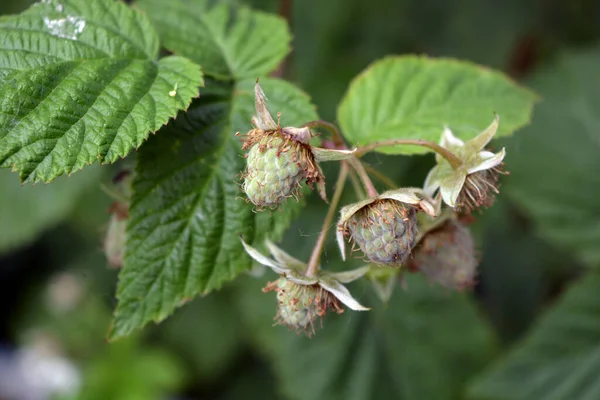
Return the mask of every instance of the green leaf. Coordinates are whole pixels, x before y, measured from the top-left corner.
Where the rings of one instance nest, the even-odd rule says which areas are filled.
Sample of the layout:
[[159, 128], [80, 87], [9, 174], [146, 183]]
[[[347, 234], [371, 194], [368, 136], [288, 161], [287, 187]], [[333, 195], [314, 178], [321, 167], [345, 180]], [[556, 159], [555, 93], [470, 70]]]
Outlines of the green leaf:
[[53, 185], [21, 185], [17, 176], [6, 170], [0, 170], [0, 253], [10, 250], [33, 240], [45, 230], [50, 228], [68, 216], [71, 211], [78, 205], [82, 196], [99, 184], [99, 168], [91, 168], [84, 173], [69, 177], [61, 177]]
[[504, 196], [500, 196], [491, 208], [487, 209], [482, 215], [477, 217], [477, 222], [470, 226], [475, 238], [482, 238], [478, 248], [482, 249], [478, 280], [482, 289], [477, 299], [485, 306], [489, 318], [494, 324], [500, 337], [506, 342], [513, 341], [521, 337], [531, 326], [540, 309], [544, 304], [544, 298], [550, 290], [549, 281], [553, 270], [568, 269], [572, 273], [572, 265], [568, 265], [564, 256], [557, 252], [555, 248], [532, 233], [531, 228], [523, 225], [522, 220], [514, 217], [514, 205]]
[[[528, 123], [536, 97], [532, 92], [518, 86], [502, 74], [470, 63], [447, 59], [435, 59], [423, 57], [406, 56], [385, 58], [373, 64], [352, 82], [338, 109], [338, 117], [343, 133], [352, 145], [364, 145], [388, 139], [420, 139], [439, 142], [444, 126], [450, 127], [456, 135], [464, 140], [472, 139], [492, 122], [495, 112], [500, 116], [500, 125], [497, 136], [507, 135]], [[413, 146], [379, 147], [377, 151], [393, 154], [419, 154], [430, 150]]]
[[199, 67], [184, 57], [169, 57], [156, 61], [159, 45], [157, 35], [147, 18], [141, 13], [113, 0], [47, 0], [36, 4], [21, 14], [0, 18], [0, 96], [2, 103], [0, 110], [0, 166], [18, 170], [23, 181], [50, 181], [62, 174], [70, 174], [93, 162], [111, 163], [123, 157], [133, 148], [138, 148], [150, 133], [157, 130], [180, 110], [187, 108], [192, 98], [197, 96], [202, 77]]
[[174, 53], [185, 56], [202, 65], [204, 73], [219, 78], [254, 78], [267, 74], [277, 68], [290, 50], [291, 36], [286, 21], [278, 16], [252, 10], [245, 6], [237, 4], [233, 6], [228, 2], [215, 3], [208, 0], [193, 0], [189, 1], [171, 0], [166, 8], [163, 0], [139, 0], [136, 4], [146, 12], [156, 27], [163, 45]]
[[501, 400], [499, 399], [524, 400], [536, 399], [553, 400], [590, 400], [600, 398], [600, 386], [597, 373], [600, 369], [600, 300], [598, 296], [600, 292], [600, 275], [596, 272], [592, 272], [570, 288], [558, 304], [545, 315], [526, 339], [494, 367], [475, 381], [469, 391], [471, 399]]
[[[373, 311], [359, 313], [346, 310], [342, 316], [332, 315], [324, 319], [323, 328], [316, 322], [316, 334], [310, 339], [279, 326], [271, 327], [276, 304], [275, 294], [262, 294], [256, 282], [240, 282], [239, 304], [248, 327], [247, 332], [253, 332], [259, 348], [273, 361], [273, 369], [279, 377], [281, 389], [286, 398], [303, 400], [332, 399], [351, 399], [355, 400], [382, 399], [448, 400], [460, 398], [465, 381], [484, 366], [493, 352], [493, 341], [489, 327], [482, 321], [473, 305], [465, 295], [453, 294], [425, 282], [421, 276], [412, 275], [407, 277], [407, 290], [397, 289], [386, 308], [370, 294], [369, 300], [359, 299], [361, 303], [373, 306]], [[358, 290], [352, 290], [356, 296], [365, 293]]]
[[591, 266], [600, 266], [600, 223], [600, 206], [598, 201], [600, 182], [600, 115], [597, 108], [600, 103], [600, 84], [597, 79], [598, 65], [600, 61], [600, 50], [569, 54], [559, 58], [554, 65], [538, 72], [530, 82], [541, 93], [544, 100], [536, 110], [532, 125], [525, 130], [523, 134], [511, 139], [508, 144], [506, 161], [511, 174], [505, 181], [504, 191], [525, 208], [535, 222], [539, 234], [549, 241], [576, 252], [580, 259]]
[[[161, 321], [185, 300], [217, 288], [251, 266], [250, 259], [243, 250], [239, 235], [249, 242], [261, 247], [266, 236], [277, 239], [281, 236], [302, 204], [292, 200], [285, 203], [281, 211], [255, 213], [251, 204], [246, 203], [239, 185], [240, 174], [245, 166], [240, 141], [234, 134], [239, 131], [245, 133], [251, 129], [250, 119], [254, 113], [253, 79], [239, 82], [233, 87], [215, 83], [205, 89], [203, 96], [183, 115], [166, 127], [140, 150], [128, 228], [128, 243], [118, 288], [118, 302], [111, 339], [126, 335], [151, 321]], [[297, 125], [318, 118], [307, 96], [290, 84], [275, 79], [263, 79], [260, 84], [269, 98], [271, 112], [282, 112], [282, 125]]]

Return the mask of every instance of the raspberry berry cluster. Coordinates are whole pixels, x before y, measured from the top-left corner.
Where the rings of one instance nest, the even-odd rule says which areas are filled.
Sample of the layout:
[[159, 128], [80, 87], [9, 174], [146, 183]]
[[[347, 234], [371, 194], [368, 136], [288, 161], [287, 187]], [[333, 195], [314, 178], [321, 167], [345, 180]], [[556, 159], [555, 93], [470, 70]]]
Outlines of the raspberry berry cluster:
[[[280, 275], [279, 279], [268, 284], [263, 291], [276, 291], [278, 311], [276, 317], [277, 322], [312, 336], [315, 318], [322, 318], [329, 309], [341, 314], [345, 306], [355, 311], [369, 310], [354, 299], [343, 284], [369, 276], [382, 300], [389, 297], [389, 289], [382, 290], [381, 277], [385, 277], [387, 287], [397, 279], [401, 271], [422, 272], [433, 282], [454, 290], [463, 290], [474, 285], [477, 267], [474, 242], [469, 229], [462, 223], [461, 215], [470, 214], [474, 209], [490, 206], [498, 192], [497, 181], [502, 169], [505, 150], [493, 153], [484, 149], [497, 131], [499, 120], [497, 116], [489, 127], [466, 144], [445, 127], [440, 144], [418, 140], [399, 139], [376, 143], [352, 150], [346, 147], [341, 133], [331, 124], [316, 120], [299, 127], [282, 127], [279, 120], [275, 122], [266, 105], [266, 97], [257, 81], [255, 88], [256, 116], [252, 118], [253, 128], [245, 135], [242, 149], [246, 151], [246, 168], [242, 175], [242, 187], [248, 201], [255, 205], [257, 211], [282, 207], [289, 198], [298, 199], [302, 194], [303, 184], [316, 189], [326, 202], [325, 177], [319, 163], [325, 161], [341, 161], [341, 166], [329, 212], [324, 220], [323, 227], [308, 264], [296, 259], [270, 242], [265, 242], [273, 258], [266, 257], [242, 239], [245, 250], [257, 262], [270, 268]], [[436, 164], [428, 174], [423, 188], [394, 188], [382, 193], [377, 192], [360, 158], [364, 154], [379, 147], [405, 144], [426, 146], [436, 152]], [[337, 229], [337, 241], [344, 261], [346, 242], [351, 242], [353, 250], [360, 252], [368, 264], [355, 270], [333, 273], [320, 268], [320, 256], [348, 174], [353, 173], [360, 178], [366, 192], [365, 198], [341, 208]], [[319, 148], [310, 144], [315, 135], [311, 129], [316, 126], [332, 130], [334, 148]]]

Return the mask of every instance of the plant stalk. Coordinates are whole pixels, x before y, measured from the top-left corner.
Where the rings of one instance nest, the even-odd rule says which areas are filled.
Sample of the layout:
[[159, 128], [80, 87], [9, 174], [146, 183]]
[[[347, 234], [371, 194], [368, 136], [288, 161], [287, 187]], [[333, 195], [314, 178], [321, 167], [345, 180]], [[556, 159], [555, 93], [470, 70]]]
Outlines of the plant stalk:
[[375, 168], [372, 166], [365, 163], [363, 163], [363, 165], [367, 172], [386, 185], [390, 189], [396, 189], [398, 186], [395, 182], [380, 171]]
[[373, 184], [368, 174], [359, 159], [355, 157], [352, 157], [347, 160], [349, 164], [353, 167], [358, 174], [365, 188], [368, 197], [375, 197], [379, 195]]
[[364, 191], [363, 187], [359, 178], [355, 170], [353, 169], [349, 169], [349, 175], [357, 200], [362, 200], [366, 198], [366, 194]]
[[346, 163], [342, 162], [340, 166], [340, 170], [337, 181], [335, 186], [335, 190], [320, 232], [312, 252], [305, 274], [307, 277], [311, 277], [315, 276], [318, 270], [320, 262], [320, 258], [326, 241], [328, 230], [334, 218], [337, 206], [341, 198], [348, 174], [349, 170]]
[[436, 143], [429, 141], [417, 139], [395, 139], [386, 141], [376, 142], [359, 148], [355, 154], [357, 158], [377, 148], [381, 147], [397, 145], [415, 145], [429, 148], [447, 160], [453, 169], [457, 169], [462, 165], [462, 161], [452, 152]]

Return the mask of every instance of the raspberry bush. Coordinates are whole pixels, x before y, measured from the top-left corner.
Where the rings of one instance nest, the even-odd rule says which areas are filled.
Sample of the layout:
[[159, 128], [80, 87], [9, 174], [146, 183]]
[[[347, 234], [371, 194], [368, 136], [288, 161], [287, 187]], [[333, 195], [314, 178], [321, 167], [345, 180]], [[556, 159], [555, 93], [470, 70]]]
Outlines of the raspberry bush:
[[[482, 253], [480, 238], [514, 230], [514, 221], [483, 225], [479, 222], [513, 212], [530, 214], [541, 226], [540, 238], [572, 250], [580, 264], [597, 264], [596, 231], [582, 222], [598, 215], [586, 191], [596, 181], [575, 174], [567, 190], [543, 182], [543, 175], [565, 176], [561, 164], [598, 166], [587, 131], [597, 118], [588, 107], [574, 113], [562, 87], [542, 72], [530, 84], [550, 99], [540, 106], [540, 126], [578, 130], [573, 153], [541, 159], [535, 140], [519, 131], [531, 122], [539, 95], [502, 72], [452, 58], [408, 54], [387, 56], [373, 61], [348, 83], [334, 116], [321, 113], [293, 77], [290, 64], [307, 62], [289, 57], [294, 48], [288, 20], [230, 1], [178, 0], [136, 0], [133, 4], [112, 0], [44, 0], [0, 20], [0, 165], [21, 179], [22, 208], [31, 208], [32, 229], [25, 222], [0, 239], [0, 249], [12, 247], [92, 200], [77, 200], [90, 186], [102, 188], [109, 205], [102, 242], [107, 267], [119, 271], [110, 323], [107, 308], [86, 305], [105, 316], [101, 324], [110, 343], [124, 338], [129, 356], [134, 359], [137, 333], [151, 323], [161, 323], [183, 306], [168, 324], [194, 307], [219, 316], [201, 321], [213, 327], [222, 323], [228, 332], [214, 346], [222, 356], [195, 362], [204, 375], [217, 370], [239, 334], [273, 365], [285, 398], [430, 399], [461, 398], [465, 393], [472, 399], [578, 399], [567, 384], [552, 390], [539, 386], [542, 379], [557, 380], [563, 369], [551, 369], [572, 355], [567, 348], [548, 355], [548, 366], [539, 356], [545, 340], [553, 341], [563, 327], [549, 316], [524, 345], [481, 373], [494, 357], [495, 335], [475, 304], [476, 291], [499, 291], [494, 282], [480, 284]], [[592, 70], [598, 60], [596, 53], [557, 62], [556, 71], [574, 79], [573, 90], [591, 91], [582, 99], [596, 98], [598, 88], [571, 71]], [[586, 277], [550, 315], [589, 311], [586, 300], [596, 287], [595, 276]], [[30, 185], [46, 184], [63, 195], [53, 194], [47, 210]], [[575, 351], [572, 369], [582, 364], [600, 368], [598, 363]], [[538, 381], [521, 382], [514, 371], [538, 370]], [[564, 139], [557, 134], [540, 144], [541, 149]], [[583, 379], [592, 373], [583, 368], [569, 380]], [[201, 352], [220, 334], [202, 338]], [[190, 331], [173, 342], [194, 341]], [[600, 398], [600, 391], [590, 389], [589, 399]], [[520, 246], [517, 231], [510, 246]], [[511, 247], [502, 252], [510, 264]], [[555, 109], [570, 115], [568, 124]], [[179, 382], [175, 374], [163, 386]], [[421, 372], [433, 380], [424, 383]]]

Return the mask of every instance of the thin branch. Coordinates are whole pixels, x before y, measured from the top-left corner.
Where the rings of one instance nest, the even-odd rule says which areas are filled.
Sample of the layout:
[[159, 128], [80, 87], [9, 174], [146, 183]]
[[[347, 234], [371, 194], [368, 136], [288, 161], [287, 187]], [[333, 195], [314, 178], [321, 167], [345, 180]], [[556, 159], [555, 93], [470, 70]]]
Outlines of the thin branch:
[[307, 277], [311, 277], [315, 276], [318, 270], [320, 262], [320, 258], [325, 244], [328, 230], [334, 218], [337, 206], [341, 198], [348, 173], [348, 167], [346, 163], [341, 163], [340, 171], [338, 177], [335, 187], [335, 190], [326, 216], [323, 222], [322, 228], [318, 238], [313, 249], [305, 274]]
[[350, 169], [350, 178], [355, 194], [356, 198], [359, 200], [365, 199], [366, 198], [366, 194], [363, 189], [359, 178], [355, 170], [354, 169]]
[[430, 141], [415, 139], [395, 139], [386, 141], [376, 142], [359, 148], [355, 154], [359, 157], [377, 148], [382, 147], [398, 145], [414, 145], [429, 148], [444, 158], [449, 162], [453, 169], [457, 169], [462, 165], [462, 161], [452, 152], [436, 143]]
[[364, 186], [367, 193], [368, 197], [375, 197], [379, 195], [373, 184], [368, 174], [359, 159], [355, 157], [352, 157], [347, 160], [349, 164], [353, 167], [358, 174]]

